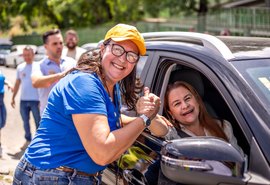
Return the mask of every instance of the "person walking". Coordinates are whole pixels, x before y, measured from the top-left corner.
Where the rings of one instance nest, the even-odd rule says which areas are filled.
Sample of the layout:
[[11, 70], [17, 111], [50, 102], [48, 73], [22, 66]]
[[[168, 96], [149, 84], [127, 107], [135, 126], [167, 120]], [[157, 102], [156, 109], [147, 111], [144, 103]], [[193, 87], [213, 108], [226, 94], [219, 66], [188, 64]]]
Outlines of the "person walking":
[[12, 91], [13, 91], [13, 89], [12, 84], [8, 81], [7, 81], [5, 77], [1, 71], [0, 69], [0, 158], [2, 157], [2, 153], [1, 140], [1, 129], [5, 126], [6, 122], [6, 120], [7, 114], [5, 105], [4, 100], [4, 94], [5, 92], [4, 85], [7, 85], [8, 89]]
[[[160, 107], [160, 99], [145, 88], [143, 97], [139, 97], [139, 94], [142, 90], [142, 85], [139, 80], [136, 80], [136, 66], [141, 55], [145, 55], [146, 51], [143, 37], [134, 26], [123, 24], [118, 24], [109, 30], [106, 35], [103, 43], [99, 49], [87, 51], [81, 56], [76, 68], [57, 83], [52, 90], [49, 96], [48, 103], [42, 116], [40, 124], [35, 136], [29, 146], [26, 150], [15, 171], [13, 184], [51, 184], [58, 183], [63, 184], [86, 185], [101, 184], [101, 175], [106, 166], [116, 160], [133, 144], [136, 139], [143, 131], [147, 126], [154, 134], [161, 135], [165, 134], [157, 132], [165, 125], [151, 124], [151, 119], [155, 117]], [[121, 91], [128, 106], [132, 109], [136, 109], [136, 103], [138, 99], [144, 99], [142, 105], [138, 111], [142, 113], [139, 117], [131, 117], [123, 115], [120, 111], [121, 103]]]
[[43, 41], [45, 49], [46, 49], [47, 57], [33, 65], [31, 77], [32, 81], [33, 87], [38, 88], [39, 99], [40, 103], [40, 114], [42, 115], [44, 109], [47, 104], [48, 98], [49, 93], [53, 87], [61, 78], [65, 76], [66, 71], [76, 66], [76, 62], [73, 58], [67, 57], [62, 57], [63, 43], [63, 38], [60, 29], [54, 29], [48, 31], [43, 34]]
[[67, 56], [72, 58], [78, 61], [80, 57], [86, 50], [78, 46], [79, 39], [78, 35], [76, 31], [71, 29], [72, 30], [68, 30], [65, 34], [65, 46], [63, 50], [63, 56]]
[[11, 106], [15, 109], [15, 98], [17, 94], [20, 87], [21, 85], [20, 106], [20, 113], [23, 121], [23, 125], [25, 133], [25, 137], [26, 141], [22, 147], [21, 146], [21, 150], [25, 150], [26, 148], [29, 144], [32, 138], [31, 134], [30, 125], [30, 113], [31, 111], [35, 122], [36, 129], [38, 128], [40, 120], [39, 104], [39, 100], [38, 93], [37, 89], [33, 87], [31, 79], [32, 66], [33, 66], [34, 53], [33, 48], [29, 47], [31, 46], [26, 46], [23, 50], [23, 57], [25, 62], [21, 63], [17, 68], [17, 75], [11, 102]]

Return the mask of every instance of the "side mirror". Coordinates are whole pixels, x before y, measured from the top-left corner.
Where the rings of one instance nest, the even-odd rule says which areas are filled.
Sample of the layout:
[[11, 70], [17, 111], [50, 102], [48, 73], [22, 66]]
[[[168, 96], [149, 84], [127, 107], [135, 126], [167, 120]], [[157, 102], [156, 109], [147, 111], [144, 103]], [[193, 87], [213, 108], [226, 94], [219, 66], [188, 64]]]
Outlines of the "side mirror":
[[240, 151], [239, 151], [230, 144], [223, 140], [213, 137], [187, 137], [189, 138], [184, 138], [170, 141], [163, 146], [161, 153], [162, 154], [161, 161], [161, 169], [163, 174], [169, 179], [176, 182], [190, 184], [217, 184], [221, 182], [236, 183], [236, 182], [241, 184], [241, 179], [243, 178], [245, 166], [245, 156], [242, 155]]

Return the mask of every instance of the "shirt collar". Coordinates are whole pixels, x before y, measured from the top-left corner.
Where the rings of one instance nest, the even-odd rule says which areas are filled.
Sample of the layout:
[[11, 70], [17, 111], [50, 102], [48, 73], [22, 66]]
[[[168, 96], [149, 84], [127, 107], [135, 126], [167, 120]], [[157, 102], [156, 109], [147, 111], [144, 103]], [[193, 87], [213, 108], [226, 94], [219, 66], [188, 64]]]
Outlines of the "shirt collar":
[[[184, 128], [186, 127], [181, 124], [179, 124], [182, 131], [191, 136], [193, 137], [197, 136], [195, 134], [186, 128]], [[207, 129], [204, 128], [204, 132], [206, 136], [211, 136]]]
[[[52, 63], [57, 63], [53, 61], [48, 58], [46, 58], [45, 61], [46, 64], [49, 65]], [[61, 58], [60, 60], [60, 64], [61, 64], [66, 60]]]

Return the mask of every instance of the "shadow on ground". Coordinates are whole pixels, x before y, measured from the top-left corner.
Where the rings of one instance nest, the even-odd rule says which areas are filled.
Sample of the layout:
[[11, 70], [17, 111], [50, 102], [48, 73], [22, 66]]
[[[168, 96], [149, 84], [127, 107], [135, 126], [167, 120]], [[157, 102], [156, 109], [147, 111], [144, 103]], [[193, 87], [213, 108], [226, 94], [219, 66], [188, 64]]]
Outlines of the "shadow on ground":
[[13, 159], [18, 159], [18, 160], [23, 156], [24, 152], [24, 150], [21, 150], [21, 151], [14, 153], [7, 153], [8, 157], [9, 156]]

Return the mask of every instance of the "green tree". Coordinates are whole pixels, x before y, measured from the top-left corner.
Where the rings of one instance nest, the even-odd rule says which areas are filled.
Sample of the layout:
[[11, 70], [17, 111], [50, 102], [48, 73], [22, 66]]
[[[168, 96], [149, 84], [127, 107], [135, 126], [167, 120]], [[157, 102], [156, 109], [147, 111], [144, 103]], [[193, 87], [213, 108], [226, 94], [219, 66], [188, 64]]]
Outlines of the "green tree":
[[181, 12], [185, 15], [188, 15], [196, 13], [197, 14], [198, 22], [197, 29], [199, 32], [203, 32], [205, 31], [206, 19], [206, 15], [208, 11], [208, 7], [209, 3], [208, 0], [184, 0], [180, 1], [170, 0], [165, 0], [164, 2], [164, 6], [169, 8], [169, 11], [171, 15], [179, 15], [180, 11]]
[[144, 1], [140, 0], [106, 0], [108, 7], [107, 11], [110, 12], [111, 20], [115, 22], [125, 22], [136, 21], [142, 18], [142, 13], [141, 9]]
[[202, 32], [205, 31], [206, 20], [205, 20], [209, 7], [210, 3], [220, 3], [220, 0], [169, 0], [162, 0], [162, 1], [158, 3], [154, 0], [145, 0], [145, 4], [146, 12], [147, 12], [154, 17], [159, 17], [162, 10], [163, 12], [166, 8], [171, 16], [176, 16], [176, 15], [180, 16], [184, 16], [188, 15], [197, 14], [198, 20], [198, 31]]
[[[49, 25], [51, 24], [56, 25], [60, 28], [78, 27], [82, 27], [100, 24], [112, 21], [123, 22], [136, 21], [142, 17], [142, 0], [132, 0], [128, 1], [122, 0], [37, 0], [30, 0], [26, 1], [22, 0], [1, 0], [0, 8], [1, 18], [0, 17], [1, 22], [0, 26], [5, 25], [9, 22], [9, 18], [15, 16], [19, 15], [23, 15], [31, 26], [36, 26], [37, 23], [41, 25]], [[38, 19], [40, 21], [35, 21]]]

